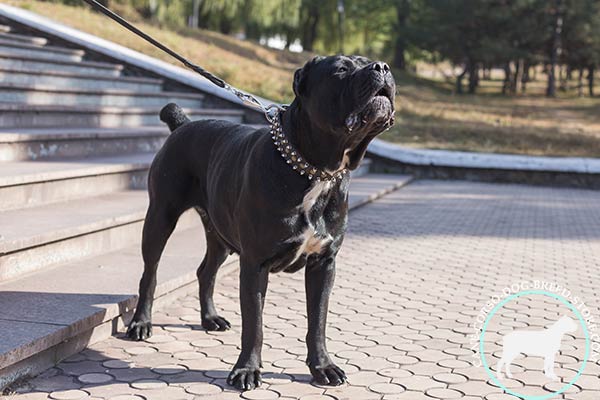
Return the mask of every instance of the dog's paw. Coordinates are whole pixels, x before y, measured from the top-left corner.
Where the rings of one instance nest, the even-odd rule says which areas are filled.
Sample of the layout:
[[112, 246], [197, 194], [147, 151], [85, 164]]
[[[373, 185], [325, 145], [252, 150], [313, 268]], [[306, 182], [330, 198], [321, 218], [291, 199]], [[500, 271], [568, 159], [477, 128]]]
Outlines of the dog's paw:
[[230, 373], [227, 379], [228, 384], [235, 387], [240, 390], [251, 390], [260, 387], [262, 383], [261, 373], [259, 368], [253, 367], [234, 367]]
[[217, 315], [213, 316], [203, 317], [201, 323], [203, 328], [208, 331], [223, 331], [227, 330], [231, 328], [231, 324], [224, 318]]
[[553, 381], [558, 381], [559, 379], [559, 377], [554, 374], [546, 374], [546, 377], [552, 380]]
[[346, 375], [344, 371], [333, 363], [323, 366], [309, 366], [311, 374], [316, 382], [317, 383], [323, 385], [339, 386], [347, 381]]
[[152, 323], [149, 321], [142, 321], [132, 320], [129, 325], [127, 333], [128, 337], [133, 340], [138, 341], [144, 340], [152, 336]]

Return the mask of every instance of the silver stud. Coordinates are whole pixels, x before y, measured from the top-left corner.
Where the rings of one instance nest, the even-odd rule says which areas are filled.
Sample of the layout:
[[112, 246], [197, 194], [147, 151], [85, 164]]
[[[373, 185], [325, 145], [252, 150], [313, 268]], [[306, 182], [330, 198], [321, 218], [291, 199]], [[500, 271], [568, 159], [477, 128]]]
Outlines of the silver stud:
[[313, 179], [313, 175], [309, 174], [308, 177], [309, 180], [312, 180]]
[[303, 170], [301, 170], [299, 171], [300, 175], [304, 175], [305, 173], [305, 171]]
[[287, 164], [291, 164], [292, 162], [292, 161], [288, 159], [287, 161], [286, 159]]
[[297, 165], [294, 165], [292, 166], [293, 170], [297, 170], [298, 169]]
[[321, 178], [320, 177], [316, 177], [316, 181], [319, 182], [321, 181]]
[[306, 162], [304, 165], [304, 168], [308, 168], [309, 166], [308, 162], [307, 164]]

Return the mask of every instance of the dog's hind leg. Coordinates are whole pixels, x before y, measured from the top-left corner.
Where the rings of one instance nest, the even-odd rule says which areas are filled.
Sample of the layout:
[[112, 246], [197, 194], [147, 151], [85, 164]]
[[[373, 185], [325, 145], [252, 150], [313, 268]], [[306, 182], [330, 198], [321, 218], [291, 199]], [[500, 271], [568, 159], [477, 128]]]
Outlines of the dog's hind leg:
[[556, 375], [554, 371], [555, 352], [554, 354], [548, 355], [544, 358], [544, 372], [545, 376], [553, 380], [557, 380], [559, 379]]
[[498, 379], [502, 379], [502, 367], [504, 366], [505, 362], [504, 356], [502, 356], [502, 357], [499, 361], [496, 367], [496, 375]]
[[513, 378], [513, 376], [510, 369], [511, 364], [512, 360], [512, 359], [507, 361], [505, 366], [506, 376], [511, 379]]
[[131, 339], [138, 340], [144, 340], [152, 335], [151, 315], [156, 283], [156, 278], [158, 263], [167, 241], [174, 229], [181, 212], [170, 209], [151, 201], [150, 205], [147, 212], [144, 224], [142, 238], [142, 252], [144, 263], [144, 271], [139, 286], [139, 298], [135, 313], [133, 318], [129, 325], [127, 334]]
[[206, 253], [202, 262], [197, 270], [197, 276], [199, 284], [199, 293], [201, 312], [201, 323], [205, 330], [212, 331], [224, 331], [231, 327], [230, 323], [224, 318], [219, 316], [214, 305], [213, 296], [217, 271], [226, 259], [228, 254], [228, 250], [214, 230], [207, 215], [200, 209], [196, 209], [202, 218], [206, 235], [207, 248]]

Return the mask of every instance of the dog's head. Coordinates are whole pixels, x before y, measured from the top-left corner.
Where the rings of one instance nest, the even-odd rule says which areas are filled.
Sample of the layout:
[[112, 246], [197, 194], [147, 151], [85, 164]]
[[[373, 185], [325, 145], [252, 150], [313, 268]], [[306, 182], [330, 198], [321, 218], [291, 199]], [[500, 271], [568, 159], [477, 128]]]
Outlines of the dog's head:
[[371, 139], [394, 124], [394, 116], [395, 82], [388, 65], [380, 61], [373, 62], [362, 56], [331, 56], [327, 57], [316, 57], [295, 72], [293, 86], [297, 104], [310, 116], [311, 124], [327, 135], [336, 135], [342, 141], [357, 146], [367, 138]]
[[571, 318], [567, 316], [562, 316], [556, 323], [561, 329], [561, 331], [565, 332], [569, 332], [571, 333], [577, 331], [578, 327], [577, 323]]

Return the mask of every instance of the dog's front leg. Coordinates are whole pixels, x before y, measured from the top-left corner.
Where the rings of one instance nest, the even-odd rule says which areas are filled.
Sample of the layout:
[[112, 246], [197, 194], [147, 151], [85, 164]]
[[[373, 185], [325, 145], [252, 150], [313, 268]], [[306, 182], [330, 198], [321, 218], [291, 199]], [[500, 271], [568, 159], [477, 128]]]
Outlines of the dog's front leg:
[[559, 379], [556, 375], [554, 371], [555, 353], [550, 354], [552, 355], [547, 355], [544, 360], [544, 370], [545, 376], [555, 381]]
[[247, 263], [242, 257], [240, 261], [240, 302], [242, 318], [242, 351], [234, 367], [228, 377], [227, 382], [231, 385], [241, 390], [250, 390], [260, 386], [262, 382], [260, 371], [262, 365], [261, 350], [263, 341], [262, 322], [262, 313], [268, 282], [268, 269]]
[[334, 364], [327, 351], [326, 344], [326, 322], [328, 310], [329, 298], [334, 283], [335, 273], [335, 257], [327, 257], [312, 265], [308, 265], [306, 269], [305, 282], [307, 300], [308, 330], [306, 339], [308, 355], [307, 363], [314, 379], [320, 384], [339, 385], [346, 381], [346, 376], [343, 370]]

